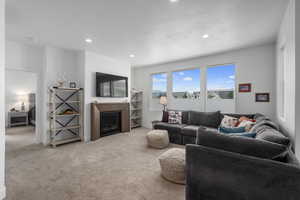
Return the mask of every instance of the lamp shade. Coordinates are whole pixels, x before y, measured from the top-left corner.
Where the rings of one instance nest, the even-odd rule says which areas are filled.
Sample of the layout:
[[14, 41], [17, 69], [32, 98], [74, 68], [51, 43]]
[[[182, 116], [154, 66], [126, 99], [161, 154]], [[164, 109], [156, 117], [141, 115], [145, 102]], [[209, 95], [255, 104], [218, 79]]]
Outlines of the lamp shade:
[[165, 96], [161, 96], [160, 99], [160, 104], [165, 105], [167, 105], [167, 97]]

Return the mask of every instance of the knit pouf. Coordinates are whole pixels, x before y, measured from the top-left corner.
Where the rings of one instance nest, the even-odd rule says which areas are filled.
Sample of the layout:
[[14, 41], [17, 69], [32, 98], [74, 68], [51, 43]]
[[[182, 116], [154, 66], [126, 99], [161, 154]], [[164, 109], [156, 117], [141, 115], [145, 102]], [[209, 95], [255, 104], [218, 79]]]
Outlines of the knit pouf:
[[148, 132], [146, 138], [147, 136], [147, 141], [149, 146], [155, 148], [161, 149], [165, 148], [169, 145], [169, 141], [168, 132], [165, 130], [152, 130]]
[[166, 179], [172, 182], [180, 184], [185, 184], [185, 149], [175, 148], [169, 150], [164, 153], [158, 158], [160, 163], [161, 169], [161, 175]]

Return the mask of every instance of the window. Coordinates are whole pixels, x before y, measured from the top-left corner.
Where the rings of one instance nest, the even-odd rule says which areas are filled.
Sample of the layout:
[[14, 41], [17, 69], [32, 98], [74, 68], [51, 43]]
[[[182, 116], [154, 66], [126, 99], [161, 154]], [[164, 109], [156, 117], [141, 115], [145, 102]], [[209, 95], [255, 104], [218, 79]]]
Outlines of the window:
[[235, 65], [231, 64], [227, 65], [225, 65], [210, 67], [207, 68], [207, 98], [206, 109], [207, 111], [211, 111], [220, 110], [224, 112], [235, 112], [235, 100], [234, 102], [235, 94]]
[[157, 74], [153, 74], [152, 77], [152, 98], [154, 99], [158, 99], [162, 96], [166, 96], [167, 94], [167, 73], [161, 73]]
[[186, 99], [200, 99], [200, 69], [194, 69], [190, 70], [178, 71], [172, 73], [173, 81], [173, 88], [172, 93], [175, 98]]

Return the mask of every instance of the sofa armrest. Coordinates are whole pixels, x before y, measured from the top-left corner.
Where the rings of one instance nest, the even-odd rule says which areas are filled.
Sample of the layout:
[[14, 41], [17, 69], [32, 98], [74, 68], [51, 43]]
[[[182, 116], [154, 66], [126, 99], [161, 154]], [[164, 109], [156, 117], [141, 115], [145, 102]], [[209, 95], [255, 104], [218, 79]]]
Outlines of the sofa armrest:
[[300, 196], [300, 168], [293, 165], [260, 158], [226, 151], [198, 145], [186, 145], [186, 174], [187, 178], [186, 195], [186, 200], [197, 200], [201, 199], [218, 200], [242, 200], [240, 199], [255, 200], [261, 199], [268, 200], [297, 200]]
[[216, 133], [210, 131], [200, 130], [197, 135], [196, 144], [205, 146], [222, 150], [243, 154], [258, 157], [264, 158], [271, 159], [286, 151], [287, 151], [287, 147], [283, 145], [273, 143], [265, 141], [253, 139], [253, 138], [229, 136], [225, 134]]

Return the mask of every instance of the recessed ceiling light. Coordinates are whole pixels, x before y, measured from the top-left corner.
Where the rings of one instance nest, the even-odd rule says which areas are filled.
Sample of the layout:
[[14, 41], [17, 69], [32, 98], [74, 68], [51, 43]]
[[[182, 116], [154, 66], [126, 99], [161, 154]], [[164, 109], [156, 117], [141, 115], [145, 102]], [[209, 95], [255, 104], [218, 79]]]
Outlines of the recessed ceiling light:
[[208, 34], [204, 34], [202, 37], [205, 39], [209, 37], [209, 35]]
[[178, 2], [180, 0], [168, 0], [173, 3], [175, 2]]
[[86, 38], [85, 41], [87, 43], [92, 43], [93, 42], [92, 39], [88, 38]]
[[130, 58], [134, 58], [136, 56], [134, 54], [130, 54], [129, 56]]

